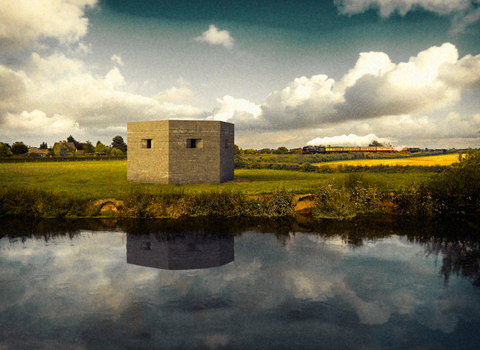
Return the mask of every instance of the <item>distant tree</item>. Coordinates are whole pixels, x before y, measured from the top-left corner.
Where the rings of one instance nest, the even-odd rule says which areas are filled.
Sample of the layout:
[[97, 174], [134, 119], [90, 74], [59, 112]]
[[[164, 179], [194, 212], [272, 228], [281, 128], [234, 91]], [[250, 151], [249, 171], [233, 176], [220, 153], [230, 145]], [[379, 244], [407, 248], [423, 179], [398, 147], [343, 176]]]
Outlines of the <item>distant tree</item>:
[[124, 154], [124, 152], [118, 148], [111, 148], [110, 152], [110, 156], [123, 156]]
[[234, 155], [242, 155], [244, 153], [243, 150], [236, 145], [234, 145]]
[[121, 136], [115, 136], [112, 140], [111, 148], [116, 148], [120, 150], [124, 153], [128, 152], [127, 151], [127, 144], [126, 144]]
[[108, 149], [107, 148], [106, 146], [99, 141], [97, 141], [97, 143], [94, 149], [95, 152], [98, 153], [106, 153]]
[[74, 144], [76, 149], [79, 150], [83, 150], [82, 145], [80, 142], [76, 141], [72, 135], [71, 134], [68, 138], [67, 136], [67, 142], [70, 142]]
[[16, 142], [12, 145], [11, 150], [12, 154], [17, 155], [19, 155], [24, 154], [28, 152], [28, 147], [22, 142]]
[[373, 140], [369, 145], [368, 147], [383, 147], [383, 144], [382, 144], [375, 140]]
[[253, 149], [252, 148], [244, 150], [244, 154], [256, 154], [256, 151]]
[[7, 145], [7, 144], [0, 143], [0, 157], [7, 157], [11, 156], [10, 149]]
[[60, 145], [59, 152], [59, 156], [64, 157], [68, 156], [69, 154], [67, 147], [66, 147], [62, 145], [61, 147]]
[[280, 147], [276, 150], [272, 152], [275, 154], [286, 154], [288, 153], [288, 149], [287, 148], [282, 146], [283, 147]]
[[46, 142], [42, 142], [40, 145], [39, 149], [46, 149], [44, 150], [48, 149], [47, 143]]
[[272, 150], [268, 148], [264, 148], [260, 150], [260, 154], [271, 154], [272, 152]]
[[290, 149], [289, 152], [291, 154], [302, 154], [302, 149], [300, 148], [293, 148], [295, 149]]
[[81, 144], [83, 150], [85, 155], [90, 154], [94, 154], [95, 152], [95, 148], [90, 141], [86, 141], [86, 142]]

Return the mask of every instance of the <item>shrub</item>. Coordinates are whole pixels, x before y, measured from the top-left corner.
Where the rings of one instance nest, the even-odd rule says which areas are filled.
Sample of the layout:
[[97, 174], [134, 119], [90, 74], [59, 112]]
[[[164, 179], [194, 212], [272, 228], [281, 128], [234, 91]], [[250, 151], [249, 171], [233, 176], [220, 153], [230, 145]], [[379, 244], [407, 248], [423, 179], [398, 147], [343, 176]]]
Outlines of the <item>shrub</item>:
[[113, 157], [120, 156], [124, 156], [124, 152], [121, 149], [117, 148], [112, 148], [110, 151], [110, 156], [115, 156]]
[[316, 195], [315, 202], [315, 207], [312, 213], [315, 220], [328, 219], [349, 219], [359, 215], [365, 215], [377, 213], [381, 211], [380, 201], [382, 196], [376, 185], [370, 184], [365, 184], [361, 181], [363, 176], [353, 173], [348, 176], [343, 184], [335, 186], [330, 184], [326, 184], [322, 185]]
[[295, 211], [293, 203], [293, 193], [284, 189], [279, 190], [274, 192], [272, 196], [265, 198], [262, 204], [263, 210], [263, 215], [270, 217], [287, 217], [295, 215]]
[[429, 191], [429, 190], [425, 183], [414, 183], [410, 186], [402, 189], [397, 193], [398, 209], [405, 215], [420, 218], [433, 216], [437, 211], [437, 206]]
[[480, 212], [480, 151], [474, 151], [470, 150], [464, 155], [460, 154], [458, 163], [454, 163], [450, 171], [440, 174], [427, 183], [428, 189], [436, 203], [438, 212], [450, 214], [474, 214]]
[[316, 172], [318, 168], [310, 163], [307, 162], [302, 164], [301, 165], [299, 169], [299, 170], [305, 172]]

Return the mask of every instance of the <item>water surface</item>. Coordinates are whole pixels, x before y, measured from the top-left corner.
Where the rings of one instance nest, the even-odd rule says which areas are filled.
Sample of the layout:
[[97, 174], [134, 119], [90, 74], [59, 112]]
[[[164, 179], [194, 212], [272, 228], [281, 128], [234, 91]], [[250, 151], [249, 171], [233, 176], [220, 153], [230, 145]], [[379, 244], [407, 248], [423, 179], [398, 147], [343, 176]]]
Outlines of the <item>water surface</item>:
[[471, 241], [455, 244], [445, 238], [412, 236], [392, 228], [371, 231], [359, 238], [352, 233], [362, 229], [357, 226], [343, 227], [336, 232], [310, 232], [290, 227], [285, 230], [258, 228], [231, 229], [220, 226], [212, 230], [160, 226], [156, 228], [129, 227], [99, 230], [79, 229], [72, 231], [4, 235], [0, 240], [0, 349], [289, 349], [477, 349], [480, 339], [480, 288], [474, 285], [478, 282], [478, 243]]

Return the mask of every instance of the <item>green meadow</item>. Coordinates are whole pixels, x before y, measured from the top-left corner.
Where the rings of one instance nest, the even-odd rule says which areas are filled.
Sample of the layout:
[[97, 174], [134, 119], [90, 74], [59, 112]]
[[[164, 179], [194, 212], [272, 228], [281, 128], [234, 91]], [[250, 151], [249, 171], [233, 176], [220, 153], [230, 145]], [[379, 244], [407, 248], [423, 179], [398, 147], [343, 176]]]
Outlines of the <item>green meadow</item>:
[[[235, 169], [235, 181], [219, 184], [193, 184], [183, 185], [135, 184], [127, 181], [127, 160], [114, 160], [112, 161], [59, 162], [51, 163], [8, 163], [0, 164], [0, 198], [7, 190], [18, 189], [42, 190], [57, 195], [76, 198], [84, 200], [113, 198], [121, 200], [125, 199], [131, 191], [141, 189], [151, 194], [159, 194], [167, 192], [174, 192], [186, 194], [226, 191], [239, 192], [250, 196], [267, 195], [282, 189], [298, 194], [314, 193], [323, 185], [327, 183], [341, 183], [348, 174], [338, 173], [326, 174], [320, 173], [264, 169]], [[374, 183], [384, 191], [395, 191], [412, 183], [422, 181], [429, 175], [424, 173], [381, 173], [363, 174], [369, 182]]]
[[[477, 215], [480, 211], [480, 151], [468, 151], [464, 157], [439, 173], [429, 172], [422, 166], [411, 168], [396, 165], [388, 172], [370, 172], [368, 168], [360, 168], [361, 172], [340, 172], [348, 168], [338, 166], [329, 172], [306, 171], [270, 169], [235, 169], [235, 180], [226, 183], [214, 184], [165, 185], [157, 184], [136, 184], [127, 182], [127, 160], [64, 162], [0, 163], [0, 204], [4, 207], [0, 215], [18, 217], [49, 218], [116, 217], [146, 218], [198, 216], [245, 217], [292, 217], [307, 207], [315, 220], [352, 218], [361, 215], [394, 214], [422, 218], [440, 215]], [[445, 161], [442, 156], [435, 161]], [[296, 197], [305, 194], [310, 196]]]

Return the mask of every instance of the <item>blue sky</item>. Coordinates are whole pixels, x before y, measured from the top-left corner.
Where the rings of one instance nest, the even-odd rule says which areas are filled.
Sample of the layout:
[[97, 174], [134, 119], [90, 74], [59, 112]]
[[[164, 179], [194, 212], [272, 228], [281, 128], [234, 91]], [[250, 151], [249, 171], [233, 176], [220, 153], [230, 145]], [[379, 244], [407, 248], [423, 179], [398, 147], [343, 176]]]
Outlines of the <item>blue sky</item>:
[[81, 141], [110, 143], [114, 135], [126, 136], [126, 122], [131, 121], [173, 119], [210, 119], [234, 122], [236, 126], [236, 143], [243, 148], [302, 147], [308, 143], [350, 145], [364, 145], [375, 139], [400, 147], [407, 146], [459, 148], [480, 146], [480, 0], [327, 0], [235, 1], [73, 0], [28, 0], [5, 0], [0, 3], [0, 141], [11, 143], [19, 140], [36, 147], [45, 140], [49, 145], [70, 135]]

